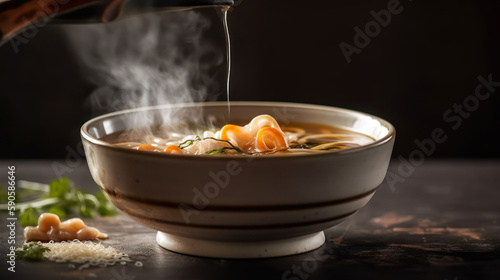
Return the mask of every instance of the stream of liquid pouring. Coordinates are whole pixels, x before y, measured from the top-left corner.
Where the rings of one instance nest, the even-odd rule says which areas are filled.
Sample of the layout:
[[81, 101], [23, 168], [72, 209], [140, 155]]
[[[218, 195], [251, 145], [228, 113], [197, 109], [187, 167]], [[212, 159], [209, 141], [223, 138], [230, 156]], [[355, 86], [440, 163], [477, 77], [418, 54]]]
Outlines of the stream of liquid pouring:
[[226, 42], [226, 51], [227, 71], [226, 92], [227, 103], [228, 113], [228, 118], [227, 122], [229, 123], [231, 114], [230, 107], [230, 86], [231, 64], [231, 50], [230, 37], [227, 20], [227, 11], [228, 11], [230, 7], [226, 6], [227, 7], [222, 7], [221, 9], [223, 16], [223, 25], [225, 34]]

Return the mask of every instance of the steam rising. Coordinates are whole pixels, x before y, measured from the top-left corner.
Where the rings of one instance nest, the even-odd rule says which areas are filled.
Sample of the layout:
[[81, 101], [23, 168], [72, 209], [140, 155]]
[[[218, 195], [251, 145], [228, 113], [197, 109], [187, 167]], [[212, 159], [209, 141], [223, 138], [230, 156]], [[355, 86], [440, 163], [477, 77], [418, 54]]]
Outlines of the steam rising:
[[[89, 71], [89, 78], [98, 87], [90, 96], [91, 105], [94, 112], [112, 111], [156, 105], [199, 102], [207, 100], [207, 92], [214, 87], [214, 68], [223, 62], [223, 49], [217, 49], [203, 37], [211, 22], [196, 11], [185, 11], [162, 14], [148, 14], [123, 20], [109, 24], [83, 25], [73, 26], [68, 30], [68, 34], [83, 63]], [[188, 122], [202, 123], [201, 111], [171, 109], [158, 114], [145, 113], [128, 120], [133, 127], [149, 127], [159, 120], [163, 124], [180, 124]]]

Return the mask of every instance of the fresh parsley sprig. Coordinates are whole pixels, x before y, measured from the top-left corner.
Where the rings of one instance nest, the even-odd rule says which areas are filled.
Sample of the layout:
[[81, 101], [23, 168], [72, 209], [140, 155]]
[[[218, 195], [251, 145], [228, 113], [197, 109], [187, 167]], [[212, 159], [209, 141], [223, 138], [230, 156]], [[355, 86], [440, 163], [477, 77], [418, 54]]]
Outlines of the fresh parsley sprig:
[[[76, 188], [73, 182], [67, 178], [62, 178], [57, 180], [53, 180], [49, 185], [45, 185], [37, 183], [24, 181], [20, 181], [18, 187], [44, 193], [28, 201], [23, 201], [23, 197], [19, 197], [19, 201], [16, 205], [16, 210], [20, 210], [19, 219], [20, 225], [24, 227], [37, 224], [37, 220], [40, 214], [45, 212], [54, 213], [63, 219], [70, 214], [76, 214], [82, 217], [91, 217], [95, 216], [96, 212], [101, 216], [109, 216], [116, 215], [116, 208], [106, 199], [102, 193], [92, 194], [83, 190]], [[0, 204], [0, 210], [7, 210], [8, 204]], [[31, 192], [30, 196], [33, 196]]]
[[47, 246], [43, 246], [41, 242], [30, 242], [28, 243], [24, 244], [22, 249], [20, 248], [16, 250], [15, 255], [16, 255], [16, 259], [28, 260], [33, 261], [39, 261], [43, 259], [43, 253], [51, 250]]

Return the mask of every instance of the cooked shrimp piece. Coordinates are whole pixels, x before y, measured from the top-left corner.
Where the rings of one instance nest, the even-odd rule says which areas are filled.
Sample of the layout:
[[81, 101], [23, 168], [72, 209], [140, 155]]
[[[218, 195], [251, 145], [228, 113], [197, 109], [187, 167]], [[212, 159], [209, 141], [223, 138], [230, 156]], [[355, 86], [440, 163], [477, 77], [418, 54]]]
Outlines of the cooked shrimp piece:
[[177, 154], [183, 154], [182, 150], [179, 147], [174, 145], [172, 145], [168, 146], [168, 147], [164, 149], [164, 152], [168, 153]]
[[45, 214], [41, 214], [38, 220], [38, 227], [40, 231], [45, 232], [49, 231], [50, 229], [54, 227], [58, 228], [61, 223], [61, 222], [58, 216], [54, 214], [50, 213], [43, 213]]
[[281, 130], [276, 120], [268, 115], [259, 115], [253, 119], [250, 123], [243, 127], [235, 125], [225, 125], [222, 129], [220, 135], [221, 139], [229, 141], [234, 145], [246, 152], [252, 152], [256, 151], [259, 152], [276, 151], [288, 148], [288, 144], [286, 140], [286, 135]]
[[221, 131], [220, 136], [222, 140], [228, 141], [239, 148], [244, 151], [248, 151], [251, 147], [254, 141], [254, 136], [250, 134], [249, 128], [229, 124], [224, 126]]
[[63, 231], [75, 232], [75, 233], [79, 231], [81, 229], [86, 227], [85, 223], [79, 218], [73, 218], [65, 221], [60, 225], [59, 229]]
[[48, 236], [46, 232], [43, 232], [41, 231], [36, 227], [29, 226], [24, 229], [24, 235], [27, 242], [32, 241], [36, 241], [47, 242], [51, 240]]
[[93, 227], [88, 227], [80, 218], [75, 218], [67, 220], [61, 223], [59, 218], [57, 215], [49, 213], [45, 213], [40, 216], [38, 226], [36, 227], [29, 226], [24, 229], [24, 234], [26, 242], [35, 241], [39, 241], [46, 242], [51, 240], [56, 241], [64, 241], [76, 239], [83, 241], [98, 238], [108, 238], [107, 234], [102, 233], [97, 229]]
[[255, 147], [258, 152], [265, 152], [283, 150], [289, 148], [286, 139], [286, 135], [278, 129], [271, 127], [265, 127], [260, 129], [257, 135], [256, 140]]
[[76, 234], [78, 240], [87, 240], [91, 239], [98, 238], [106, 239], [108, 236], [107, 234], [103, 233], [100, 232], [97, 228], [93, 227], [87, 227], [80, 229]]

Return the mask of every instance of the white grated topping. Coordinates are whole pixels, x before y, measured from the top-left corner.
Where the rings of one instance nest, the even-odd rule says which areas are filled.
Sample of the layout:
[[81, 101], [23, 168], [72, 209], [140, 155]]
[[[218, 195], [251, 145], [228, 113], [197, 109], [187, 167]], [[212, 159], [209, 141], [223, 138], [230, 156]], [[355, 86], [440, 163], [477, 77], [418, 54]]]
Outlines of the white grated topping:
[[51, 250], [43, 253], [43, 257], [48, 260], [60, 263], [65, 262], [69, 262], [81, 264], [77, 269], [80, 270], [94, 266], [104, 267], [118, 263], [123, 264], [127, 262], [132, 262], [127, 254], [120, 253], [110, 246], [106, 247], [99, 243], [96, 243], [89, 241], [82, 242], [78, 240], [72, 240], [74, 241], [52, 242], [42, 244]]

